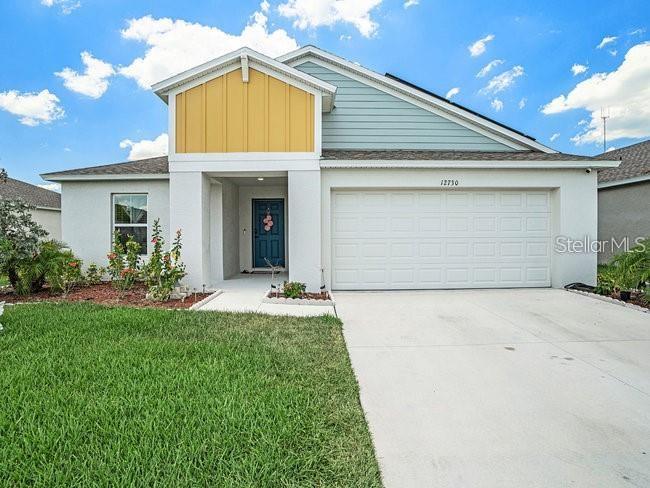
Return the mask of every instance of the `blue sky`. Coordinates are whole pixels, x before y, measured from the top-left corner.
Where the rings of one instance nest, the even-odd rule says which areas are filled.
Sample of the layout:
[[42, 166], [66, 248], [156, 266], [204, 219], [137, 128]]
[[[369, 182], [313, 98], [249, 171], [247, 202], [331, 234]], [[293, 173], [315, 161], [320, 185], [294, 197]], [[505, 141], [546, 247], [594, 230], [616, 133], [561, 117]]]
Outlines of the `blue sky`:
[[560, 151], [582, 154], [601, 153], [600, 106], [609, 110], [610, 146], [619, 147], [650, 138], [650, 12], [646, 0], [592, 1], [539, 1], [341, 0], [196, 1], [80, 0], [8, 0], [0, 3], [0, 54], [5, 66], [0, 72], [0, 167], [5, 167], [13, 177], [40, 184], [38, 173], [125, 160], [157, 153], [164, 144], [167, 106], [146, 88], [147, 84], [245, 44], [274, 56], [301, 45], [313, 44], [380, 72], [390, 72], [524, 132]]

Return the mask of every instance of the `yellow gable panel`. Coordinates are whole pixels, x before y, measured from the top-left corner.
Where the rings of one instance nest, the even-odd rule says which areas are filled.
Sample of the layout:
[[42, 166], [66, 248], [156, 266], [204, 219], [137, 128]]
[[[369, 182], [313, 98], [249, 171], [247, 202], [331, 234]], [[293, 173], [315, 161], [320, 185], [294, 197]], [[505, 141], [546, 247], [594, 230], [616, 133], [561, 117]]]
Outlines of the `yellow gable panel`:
[[176, 95], [176, 151], [180, 153], [229, 152], [312, 152], [314, 147], [314, 96], [306, 92], [256, 70], [249, 69], [249, 82], [243, 83], [241, 68]]

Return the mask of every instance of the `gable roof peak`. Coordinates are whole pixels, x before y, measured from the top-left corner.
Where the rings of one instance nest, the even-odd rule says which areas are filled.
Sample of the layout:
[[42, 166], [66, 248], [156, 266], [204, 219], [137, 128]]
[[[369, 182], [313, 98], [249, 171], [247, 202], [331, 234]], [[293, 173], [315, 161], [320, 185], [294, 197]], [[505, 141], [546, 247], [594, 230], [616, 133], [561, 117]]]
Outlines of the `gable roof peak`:
[[243, 67], [246, 71], [249, 65], [253, 68], [257, 67], [284, 75], [288, 79], [296, 80], [323, 93], [323, 96], [332, 97], [336, 91], [336, 87], [329, 83], [302, 72], [288, 65], [278, 61], [248, 47], [245, 46], [231, 52], [184, 71], [152, 85], [152, 91], [166, 102], [170, 92], [180, 87], [229, 67]]

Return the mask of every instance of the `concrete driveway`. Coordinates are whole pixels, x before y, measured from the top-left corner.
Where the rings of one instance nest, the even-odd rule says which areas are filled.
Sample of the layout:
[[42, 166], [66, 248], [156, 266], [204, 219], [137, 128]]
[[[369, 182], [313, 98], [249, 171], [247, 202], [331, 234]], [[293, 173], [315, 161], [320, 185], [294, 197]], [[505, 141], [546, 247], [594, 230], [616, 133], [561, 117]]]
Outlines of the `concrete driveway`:
[[558, 289], [525, 290], [380, 292], [338, 292], [335, 296], [351, 358], [361, 389], [361, 400], [369, 423], [386, 487], [583, 487], [650, 486], [650, 315]]

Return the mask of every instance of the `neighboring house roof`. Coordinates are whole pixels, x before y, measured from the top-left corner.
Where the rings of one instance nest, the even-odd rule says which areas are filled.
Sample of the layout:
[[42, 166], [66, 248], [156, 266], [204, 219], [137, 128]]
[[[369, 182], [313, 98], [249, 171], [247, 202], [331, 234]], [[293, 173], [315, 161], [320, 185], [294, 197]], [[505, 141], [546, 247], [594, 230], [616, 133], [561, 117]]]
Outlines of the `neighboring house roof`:
[[[322, 161], [439, 161], [534, 162], [590, 162], [599, 163], [600, 161], [591, 157], [561, 153], [546, 153], [539, 151], [500, 152], [470, 151], [393, 150], [338, 150], [331, 149], [322, 151]], [[109, 178], [120, 177], [127, 179], [131, 177], [165, 177], [169, 172], [168, 156], [162, 156], [154, 158], [55, 172], [41, 175], [44, 179], [53, 181], [69, 179], [83, 179], [87, 177], [94, 179], [105, 177]]]
[[8, 177], [6, 182], [0, 181], [0, 199], [9, 200], [20, 199], [29, 204], [38, 208], [61, 209], [61, 196], [59, 193], [49, 190], [18, 180]]
[[650, 180], [650, 140], [648, 140], [619, 149], [613, 150], [596, 156], [596, 159], [621, 160], [620, 165], [616, 168], [610, 168], [599, 171], [598, 178], [600, 187], [616, 186], [624, 184], [628, 184], [646, 180]]
[[44, 179], [56, 181], [59, 177], [76, 176], [93, 176], [140, 175], [167, 175], [169, 172], [168, 157], [166, 156], [152, 158], [98, 166], [81, 168], [49, 173], [41, 175]]
[[493, 138], [498, 137], [508, 141], [510, 145], [516, 144], [521, 148], [531, 149], [546, 152], [555, 152], [554, 150], [521, 133], [466, 108], [451, 102], [446, 99], [398, 78], [393, 76], [380, 74], [355, 63], [311, 45], [307, 45], [277, 58], [280, 62], [295, 66], [305, 61], [315, 59], [348, 71], [377, 84], [385, 90], [392, 90], [419, 102], [443, 112], [450, 118], [472, 124], [478, 129], [491, 133]]

